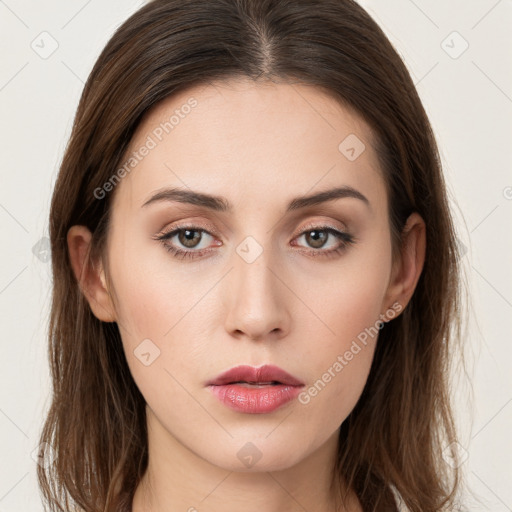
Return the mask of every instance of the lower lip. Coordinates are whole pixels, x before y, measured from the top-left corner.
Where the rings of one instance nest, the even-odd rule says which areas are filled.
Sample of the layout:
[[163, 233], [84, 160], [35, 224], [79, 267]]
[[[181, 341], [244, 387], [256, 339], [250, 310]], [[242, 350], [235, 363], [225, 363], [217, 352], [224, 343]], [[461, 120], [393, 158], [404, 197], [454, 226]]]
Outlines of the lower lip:
[[237, 384], [229, 384], [225, 385], [210, 385], [209, 387], [214, 395], [223, 403], [228, 407], [239, 412], [254, 414], [269, 413], [277, 409], [297, 397], [300, 391], [303, 386], [279, 385], [269, 385], [261, 387], [250, 387]]

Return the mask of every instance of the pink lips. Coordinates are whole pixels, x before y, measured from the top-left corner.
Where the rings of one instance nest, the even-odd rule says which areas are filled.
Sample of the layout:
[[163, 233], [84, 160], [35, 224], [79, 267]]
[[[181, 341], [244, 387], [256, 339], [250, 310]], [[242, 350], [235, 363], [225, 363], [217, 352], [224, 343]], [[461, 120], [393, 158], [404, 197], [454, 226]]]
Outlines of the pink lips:
[[304, 384], [281, 368], [271, 365], [265, 365], [258, 368], [244, 365], [235, 367], [220, 375], [215, 379], [206, 384], [214, 395], [223, 403], [230, 408], [240, 412], [256, 414], [268, 413], [273, 411], [295, 398], [299, 393]]

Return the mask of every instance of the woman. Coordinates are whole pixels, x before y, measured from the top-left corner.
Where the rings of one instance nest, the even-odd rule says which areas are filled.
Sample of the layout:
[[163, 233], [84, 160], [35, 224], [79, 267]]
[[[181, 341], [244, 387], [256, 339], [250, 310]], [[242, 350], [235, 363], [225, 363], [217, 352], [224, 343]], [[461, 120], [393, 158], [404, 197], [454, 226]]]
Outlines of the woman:
[[405, 66], [379, 27], [358, 4], [347, 0], [188, 0], [153, 0], [120, 26], [101, 54], [85, 86], [55, 188], [50, 215], [54, 290], [50, 330], [50, 350], [54, 397], [42, 434], [42, 457], [52, 461], [38, 469], [39, 482], [50, 509], [90, 511], [259, 510], [391, 511], [405, 505], [411, 511], [454, 510], [459, 480], [456, 464], [446, 464], [441, 454], [457, 441], [446, 378], [458, 326], [459, 280], [456, 240], [432, 129]]

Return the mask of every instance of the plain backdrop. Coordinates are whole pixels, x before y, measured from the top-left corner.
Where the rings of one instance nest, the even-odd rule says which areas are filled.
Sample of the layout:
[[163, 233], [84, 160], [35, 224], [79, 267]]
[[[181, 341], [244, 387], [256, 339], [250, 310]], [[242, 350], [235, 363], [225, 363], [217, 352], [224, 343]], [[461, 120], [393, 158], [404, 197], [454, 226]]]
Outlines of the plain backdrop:
[[[463, 342], [468, 349], [470, 386], [462, 380], [454, 389], [461, 430], [461, 450], [468, 489], [466, 510], [501, 512], [512, 511], [512, 367], [512, 229], [512, 129], [512, 0], [433, 1], [417, 0], [360, 1], [387, 34], [410, 70], [434, 129], [439, 144], [454, 215], [456, 219], [471, 299], [468, 331]], [[99, 53], [117, 27], [142, 4], [131, 0], [50, 0], [43, 2], [24, 0], [0, 0], [0, 116], [0, 173], [0, 221], [2, 248], [0, 255], [0, 306], [2, 331], [0, 369], [0, 512], [42, 511], [36, 480], [34, 453], [50, 395], [46, 337], [51, 293], [50, 261], [47, 246], [49, 204], [54, 183], [83, 85]]]

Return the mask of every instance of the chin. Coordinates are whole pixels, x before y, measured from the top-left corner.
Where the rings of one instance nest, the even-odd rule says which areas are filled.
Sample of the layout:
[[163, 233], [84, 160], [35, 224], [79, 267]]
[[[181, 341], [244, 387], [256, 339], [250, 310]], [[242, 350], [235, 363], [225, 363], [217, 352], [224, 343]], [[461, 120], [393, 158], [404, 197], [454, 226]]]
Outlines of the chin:
[[258, 437], [257, 435], [252, 436], [248, 435], [243, 437], [243, 441], [232, 439], [226, 444], [219, 443], [220, 452], [210, 453], [209, 457], [205, 457], [210, 463], [229, 471], [245, 473], [253, 473], [285, 470], [297, 464], [307, 455], [304, 451], [305, 444], [303, 439], [298, 439], [296, 443], [291, 443], [289, 437], [284, 444], [284, 439], [276, 435], [274, 439], [265, 439], [269, 432], [265, 432], [265, 434]]

